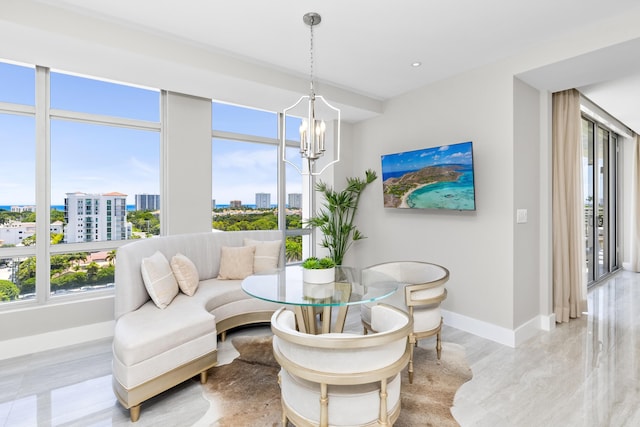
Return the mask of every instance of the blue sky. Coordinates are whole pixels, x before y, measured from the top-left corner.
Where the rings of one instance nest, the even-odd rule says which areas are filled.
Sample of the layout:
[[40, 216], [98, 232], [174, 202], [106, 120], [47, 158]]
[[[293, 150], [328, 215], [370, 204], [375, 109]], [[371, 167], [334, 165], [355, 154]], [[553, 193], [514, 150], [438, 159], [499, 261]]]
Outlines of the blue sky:
[[[51, 167], [52, 205], [63, 204], [66, 192], [104, 193], [115, 191], [128, 194], [128, 204], [134, 204], [134, 194], [144, 193], [159, 194], [160, 134], [154, 131], [146, 131], [57, 120], [53, 120], [51, 127]], [[121, 85], [52, 72], [51, 77], [51, 108], [158, 122], [160, 115], [160, 91]], [[220, 204], [226, 204], [233, 199], [239, 199], [245, 204], [254, 204], [257, 191], [271, 193], [272, 203], [276, 203], [276, 168], [278, 160], [275, 146], [217, 140], [213, 144], [213, 198]], [[0, 169], [0, 205], [19, 204], [35, 204], [35, 134], [33, 117], [0, 114], [0, 149], [3, 154]], [[277, 114], [214, 103], [212, 119], [215, 129], [275, 138], [277, 134]], [[0, 63], [0, 102], [34, 105], [35, 96], [35, 72], [32, 68]], [[301, 178], [292, 167], [287, 166], [288, 193], [301, 192]], [[292, 124], [286, 128], [296, 131], [299, 126]], [[291, 149], [288, 158], [296, 154], [297, 150]]]
[[398, 172], [416, 170], [429, 166], [447, 164], [463, 164], [468, 165], [472, 163], [472, 142], [464, 142], [455, 144], [439, 146], [399, 153], [387, 154], [382, 156], [383, 168], [383, 172]]

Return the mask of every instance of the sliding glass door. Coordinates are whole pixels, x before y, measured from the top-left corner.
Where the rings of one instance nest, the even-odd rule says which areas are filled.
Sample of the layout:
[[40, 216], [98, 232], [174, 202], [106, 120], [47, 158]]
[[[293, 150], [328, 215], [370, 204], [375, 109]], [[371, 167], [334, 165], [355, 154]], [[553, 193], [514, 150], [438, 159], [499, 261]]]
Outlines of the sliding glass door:
[[618, 211], [617, 207], [618, 185], [617, 175], [618, 155], [618, 144], [617, 135], [596, 122], [583, 117], [582, 122], [583, 170], [585, 217], [585, 233], [586, 267], [588, 283], [593, 284], [610, 273], [618, 269]]

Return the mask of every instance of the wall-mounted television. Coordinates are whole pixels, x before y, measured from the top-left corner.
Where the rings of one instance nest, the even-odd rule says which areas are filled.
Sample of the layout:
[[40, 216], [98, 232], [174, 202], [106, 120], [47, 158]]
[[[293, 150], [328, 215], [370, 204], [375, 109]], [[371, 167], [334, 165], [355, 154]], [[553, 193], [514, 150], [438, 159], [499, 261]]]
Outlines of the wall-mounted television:
[[426, 209], [476, 210], [475, 188], [472, 141], [391, 154], [381, 155], [384, 199], [384, 206], [389, 208]]

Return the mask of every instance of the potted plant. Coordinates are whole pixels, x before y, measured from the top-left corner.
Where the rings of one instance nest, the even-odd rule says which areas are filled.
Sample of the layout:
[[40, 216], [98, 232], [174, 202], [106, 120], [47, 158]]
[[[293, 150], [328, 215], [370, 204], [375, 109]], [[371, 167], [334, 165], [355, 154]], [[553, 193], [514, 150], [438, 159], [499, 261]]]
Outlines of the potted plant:
[[329, 255], [337, 265], [341, 265], [344, 257], [353, 242], [365, 238], [353, 223], [362, 191], [377, 178], [376, 171], [369, 169], [365, 172], [365, 178], [347, 178], [347, 187], [341, 191], [334, 190], [321, 180], [316, 186], [317, 191], [322, 192], [325, 200], [322, 207], [316, 215], [305, 221], [309, 225], [319, 228], [323, 235], [321, 245], [329, 250]]
[[334, 282], [335, 276], [335, 267], [336, 265], [332, 258], [327, 256], [323, 258], [309, 257], [302, 262], [303, 274], [303, 282], [310, 283], [327, 283]]

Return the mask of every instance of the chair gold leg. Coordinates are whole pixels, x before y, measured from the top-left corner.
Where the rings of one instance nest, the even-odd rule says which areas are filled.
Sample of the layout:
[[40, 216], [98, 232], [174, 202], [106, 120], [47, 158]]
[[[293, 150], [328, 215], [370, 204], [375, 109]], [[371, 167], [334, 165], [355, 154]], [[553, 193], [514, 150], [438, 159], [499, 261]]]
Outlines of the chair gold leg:
[[409, 363], [408, 368], [408, 373], [409, 383], [411, 384], [413, 383], [414, 369], [413, 359], [414, 355], [414, 348], [416, 347], [417, 341], [415, 337], [416, 336], [410, 335], [409, 339], [410, 355]]
[[200, 373], [200, 380], [201, 384], [205, 384], [207, 383], [208, 375], [208, 371], [206, 370]]
[[380, 409], [379, 418], [378, 422], [380, 426], [389, 426], [388, 418], [387, 401], [388, 396], [387, 389], [387, 382], [386, 378], [381, 380], [380, 397]]
[[[287, 427], [288, 423], [285, 406], [285, 402], [284, 398], [281, 392], [281, 410], [282, 412], [281, 417], [282, 427]], [[282, 379], [280, 373], [278, 375], [278, 384], [281, 388], [281, 381]]]
[[437, 339], [436, 347], [437, 355], [437, 359], [440, 360], [441, 358], [442, 347], [441, 338], [441, 334], [439, 331], [437, 334], [436, 341]]
[[225, 342], [226, 338], [226, 331], [225, 331], [220, 334], [220, 336], [221, 342]]
[[130, 413], [130, 418], [132, 422], [136, 422], [139, 420], [141, 407], [139, 406], [141, 405], [135, 405], [137, 406], [133, 406], [129, 409]]
[[319, 427], [328, 427], [328, 389], [327, 384], [321, 382], [320, 410], [320, 414]]

